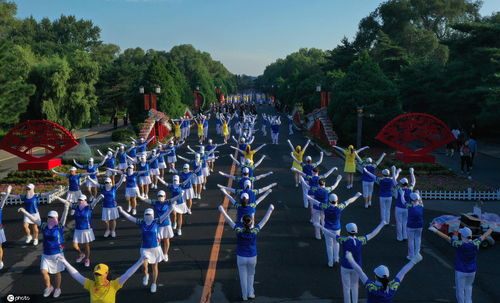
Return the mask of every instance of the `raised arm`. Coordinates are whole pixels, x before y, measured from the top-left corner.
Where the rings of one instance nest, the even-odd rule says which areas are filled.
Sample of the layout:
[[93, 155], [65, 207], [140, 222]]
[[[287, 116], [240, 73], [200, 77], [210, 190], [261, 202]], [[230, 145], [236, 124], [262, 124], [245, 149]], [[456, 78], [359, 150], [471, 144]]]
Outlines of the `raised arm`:
[[222, 189], [221, 190], [223, 193], [229, 200], [233, 205], [237, 203], [236, 201], [226, 190]]
[[331, 169], [324, 174], [319, 177], [323, 179], [327, 178], [331, 173], [332, 173], [339, 168], [335, 167], [332, 167]]
[[233, 229], [234, 229], [235, 225], [234, 221], [230, 218], [224, 209], [225, 208], [221, 205], [220, 204], [218, 208], [220, 212], [223, 215], [229, 226]]
[[232, 175], [227, 174], [223, 172], [219, 171], [219, 174], [228, 178], [230, 178], [234, 180], [236, 179], [236, 177]]
[[401, 282], [404, 278], [404, 277], [416, 264], [422, 260], [422, 256], [419, 254], [417, 254], [397, 273], [396, 278], [400, 280]]
[[105, 157], [105, 155], [103, 155], [101, 151], [98, 149], [97, 150], [98, 153], [101, 157]]
[[370, 233], [366, 235], [366, 237], [367, 241], [368, 241], [374, 238], [381, 230], [385, 225], [386, 223], [385, 221], [381, 221], [374, 230]]
[[92, 183], [98, 186], [99, 186], [99, 185], [98, 181], [93, 179], [94, 178], [88, 178], [90, 177], [86, 176], [86, 180], [88, 180]]
[[119, 206], [117, 207], [120, 212], [125, 218], [134, 223], [137, 223], [137, 218], [136, 218], [133, 216], [124, 211], [121, 206]]
[[359, 153], [363, 151], [364, 150], [369, 148], [369, 146], [365, 146], [361, 148], [355, 151], [357, 152], [355, 153]]
[[115, 186], [117, 190], [123, 183], [126, 179], [126, 176], [122, 174], [120, 180], [116, 184]]
[[288, 138], [287, 142], [289, 145], [292, 151], [292, 153], [295, 149], [290, 140]]
[[5, 205], [6, 201], [8, 198], [11, 192], [12, 188], [12, 187], [13, 186], [9, 185], [6, 192], [4, 197], [3, 198], [0, 203], [0, 209], [4, 209], [3, 208]]
[[105, 196], [101, 194], [90, 203], [92, 204], [90, 204], [92, 209], [94, 209], [98, 202], [99, 203], [104, 197]]
[[220, 188], [219, 189], [227, 191], [233, 193], [237, 192], [236, 191], [235, 189], [229, 187], [223, 186], [219, 184], [216, 185]]
[[145, 141], [144, 144], [146, 145], [150, 143], [155, 137], [156, 136], [152, 136], [152, 137]]
[[449, 243], [451, 243], [452, 239], [447, 235], [443, 233], [433, 226], [432, 226], [428, 228], [430, 229], [429, 230], [433, 232], [440, 237]]
[[277, 185], [277, 183], [273, 183], [269, 185], [260, 189], [256, 190], [255, 190], [257, 194], [260, 194], [272, 188]]
[[265, 226], [271, 215], [274, 209], [274, 205], [272, 204], [270, 204], [266, 213], [259, 223], [258, 224], [261, 230], [264, 226]]
[[84, 285], [85, 283], [85, 277], [82, 276], [65, 258], [62, 254], [57, 257], [57, 261], [61, 262], [65, 265], [66, 269], [73, 279], [75, 279], [79, 284]]
[[385, 151], [384, 153], [382, 153], [378, 160], [377, 160], [375, 164], [376, 164], [376, 166], [380, 165], [380, 164], [383, 160], [386, 155]]
[[232, 160], [232, 161], [236, 163], [236, 165], [241, 166], [241, 163], [236, 159], [235, 158], [232, 154], [229, 154], [229, 156]]
[[60, 197], [55, 197], [55, 199], [56, 199], [64, 204], [64, 205], [69, 207], [71, 203], [68, 201]]
[[187, 145], [187, 149], [191, 151], [192, 153], [196, 154], [197, 152], [192, 149], [189, 145]]
[[395, 165], [391, 166], [392, 178], [394, 183], [397, 184], [397, 180], [398, 176], [396, 172], [397, 171], [395, 166], [393, 166]]
[[265, 159], [266, 155], [263, 155], [260, 159], [260, 160], [255, 163], [254, 164], [254, 168], [256, 168], [261, 164], [264, 159]]
[[66, 223], [69, 210], [69, 204], [65, 204], [65, 206], [63, 212], [61, 216], [61, 217], [60, 223], [63, 227]]
[[484, 234], [480, 236], [481, 241], [485, 241], [491, 234], [493, 231], [494, 230], [490, 227]]
[[330, 185], [331, 190], [335, 190], [338, 186], [340, 182], [342, 179], [342, 175], [338, 175], [335, 182], [331, 187]]
[[256, 176], [255, 179], [255, 180], [259, 180], [263, 178], [273, 174], [273, 173], [271, 170], [270, 172]]
[[265, 143], [263, 144], [254, 150], [256, 152], [257, 152], [268, 144]]
[[165, 186], [168, 187], [171, 185], [164, 180], [164, 179], [159, 176], [157, 176], [157, 180]]
[[302, 176], [300, 176], [300, 180], [303, 187], [304, 186], [306, 190], [309, 190], [310, 187]]
[[79, 168], [84, 169], [84, 166], [80, 164], [74, 159], [73, 158], [73, 162], [75, 165], [76, 166]]
[[267, 191], [262, 195], [255, 201], [255, 204], [258, 205], [272, 192], [272, 189], [270, 189]]
[[63, 177], [67, 177], [67, 174], [65, 173], [57, 172], [56, 170], [52, 169], [51, 171], [55, 174]]
[[233, 146], [230, 146], [230, 148], [234, 149], [242, 153], [246, 152], [242, 150], [237, 147]]
[[294, 171], [294, 172], [299, 174], [303, 177], [307, 176], [306, 175], [306, 174], [299, 170], [293, 167], [292, 166], [291, 170]]
[[145, 257], [141, 256], [125, 273], [118, 278], [119, 284], [123, 286], [128, 279], [140, 268], [144, 261]]
[[309, 138], [305, 145], [303, 149], [301, 150], [305, 153], [306, 150], [310, 144], [311, 140]]
[[190, 163], [192, 161], [179, 155], [177, 155], [177, 157], [186, 162]]
[[322, 163], [323, 159], [323, 152], [320, 152], [320, 158], [315, 164], [315, 166], [318, 166]]
[[37, 225], [40, 226], [41, 224], [41, 219], [38, 217], [35, 218], [32, 214], [28, 213], [25, 209], [21, 207], [21, 208], [18, 209], [18, 212], [22, 212], [25, 215], [33, 222]]
[[347, 206], [351, 204], [357, 200], [357, 199], [361, 196], [363, 195], [359, 192], [358, 191], [355, 195], [344, 202], [346, 205]]
[[346, 259], [347, 259], [351, 266], [357, 273], [359, 277], [364, 286], [366, 283], [368, 279], [367, 275], [364, 273], [362, 269], [357, 263], [354, 259], [351, 252], [347, 251], [345, 255]]
[[368, 171], [366, 168], [363, 168], [363, 170], [366, 174], [372, 178], [377, 179], [377, 176]]
[[251, 140], [246, 143], [248, 144], [252, 144], [255, 138], [256, 137], [252, 136]]
[[95, 166], [99, 167], [102, 166], [103, 164], [104, 166], [104, 164], [108, 158], [107, 156], [104, 156], [103, 160]]
[[411, 187], [414, 187], [416, 184], [416, 179], [414, 174], [414, 170], [412, 167], [410, 168], [409, 169], [411, 181]]
[[333, 145], [335, 146], [332, 147], [344, 153], [346, 151], [344, 149], [338, 146]]

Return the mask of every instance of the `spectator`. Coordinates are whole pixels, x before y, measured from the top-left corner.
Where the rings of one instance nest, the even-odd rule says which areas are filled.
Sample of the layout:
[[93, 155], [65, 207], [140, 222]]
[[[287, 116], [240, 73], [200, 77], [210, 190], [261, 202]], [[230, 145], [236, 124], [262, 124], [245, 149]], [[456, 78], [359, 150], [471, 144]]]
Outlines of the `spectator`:
[[468, 145], [469, 148], [471, 153], [470, 167], [472, 170], [473, 165], [473, 161], [477, 150], [477, 141], [476, 141], [474, 136], [471, 135], [469, 140], [467, 141], [469, 142]]
[[[471, 150], [469, 146], [469, 141], [465, 141], [465, 142], [460, 148], [461, 167], [462, 173], [466, 173], [468, 174], [470, 180], [470, 176], [471, 160]], [[464, 164], [466, 168], [466, 171], [464, 171]]]
[[447, 147], [446, 156], [454, 157], [455, 148], [456, 150], [458, 147], [458, 142], [457, 140], [460, 133], [460, 131], [456, 128], [455, 128], [451, 130], [452, 133], [456, 140], [449, 143], [448, 143]]

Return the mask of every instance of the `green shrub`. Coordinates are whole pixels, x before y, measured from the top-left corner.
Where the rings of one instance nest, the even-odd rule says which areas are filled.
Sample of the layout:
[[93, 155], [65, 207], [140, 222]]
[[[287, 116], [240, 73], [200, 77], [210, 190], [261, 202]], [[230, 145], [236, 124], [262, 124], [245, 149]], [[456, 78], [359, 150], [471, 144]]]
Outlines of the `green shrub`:
[[129, 141], [130, 139], [130, 137], [135, 137], [135, 133], [132, 130], [128, 129], [119, 129], [112, 132], [112, 140], [116, 142], [120, 142]]

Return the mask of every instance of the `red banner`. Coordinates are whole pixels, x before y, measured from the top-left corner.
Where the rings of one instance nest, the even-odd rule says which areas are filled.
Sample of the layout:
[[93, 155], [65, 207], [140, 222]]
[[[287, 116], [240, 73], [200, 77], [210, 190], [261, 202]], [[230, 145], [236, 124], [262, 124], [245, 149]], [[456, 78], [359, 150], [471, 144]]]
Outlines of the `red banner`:
[[157, 107], [157, 95], [155, 94], [151, 94], [151, 109], [155, 109], [156, 111]]
[[144, 94], [144, 110], [148, 110], [150, 109], [149, 94]]

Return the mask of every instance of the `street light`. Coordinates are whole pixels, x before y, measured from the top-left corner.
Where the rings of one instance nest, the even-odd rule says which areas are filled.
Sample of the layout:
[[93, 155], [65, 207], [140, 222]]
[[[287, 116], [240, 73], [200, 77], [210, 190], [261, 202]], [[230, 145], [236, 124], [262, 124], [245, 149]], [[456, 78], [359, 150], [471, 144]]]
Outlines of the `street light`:
[[361, 143], [362, 129], [363, 115], [364, 110], [364, 106], [357, 106], [357, 144], [356, 142], [357, 148], [361, 148]]
[[196, 87], [197, 92], [198, 91], [200, 90], [200, 86], [198, 84]]
[[319, 83], [316, 87], [316, 92], [320, 93], [322, 89], [321, 85]]
[[160, 94], [161, 92], [161, 87], [160, 86], [156, 86], [155, 88], [155, 92], [156, 94]]
[[144, 87], [142, 86], [139, 87], [139, 92], [140, 94], [144, 94]]

